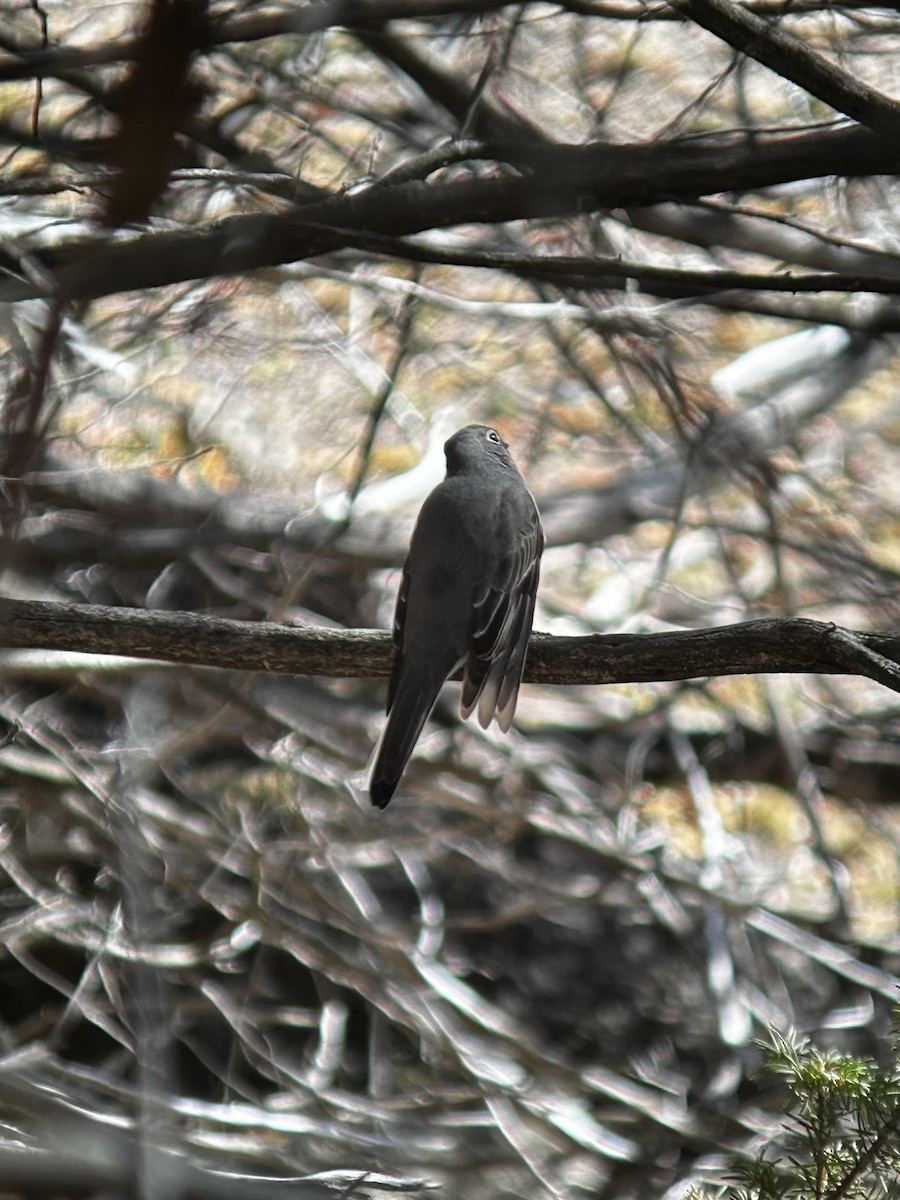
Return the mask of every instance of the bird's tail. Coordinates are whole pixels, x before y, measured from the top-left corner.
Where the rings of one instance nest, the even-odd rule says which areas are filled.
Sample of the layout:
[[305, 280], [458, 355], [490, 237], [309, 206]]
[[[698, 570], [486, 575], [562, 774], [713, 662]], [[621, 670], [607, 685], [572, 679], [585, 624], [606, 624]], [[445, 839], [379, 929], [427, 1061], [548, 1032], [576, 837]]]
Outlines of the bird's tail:
[[388, 804], [396, 788], [424, 725], [437, 699], [447, 673], [435, 672], [425, 678], [413, 678], [401, 676], [378, 748], [369, 786], [371, 802], [382, 809]]

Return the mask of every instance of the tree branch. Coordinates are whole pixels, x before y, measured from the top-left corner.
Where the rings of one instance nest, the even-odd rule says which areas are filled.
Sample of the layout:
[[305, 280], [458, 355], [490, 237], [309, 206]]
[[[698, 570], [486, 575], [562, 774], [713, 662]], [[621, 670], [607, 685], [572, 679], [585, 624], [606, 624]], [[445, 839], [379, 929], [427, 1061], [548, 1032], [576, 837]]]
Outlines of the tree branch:
[[[389, 184], [377, 183], [278, 215], [235, 215], [197, 231], [144, 233], [125, 241], [102, 241], [93, 236], [57, 248], [35, 249], [32, 256], [43, 270], [0, 279], [0, 302], [13, 302], [52, 294], [61, 300], [85, 300], [120, 292], [249, 271], [296, 261], [350, 246], [405, 257], [409, 248], [399, 239], [434, 228], [565, 215], [679, 199], [688, 200], [720, 191], [764, 187], [814, 177], [895, 172], [898, 163], [895, 142], [878, 138], [862, 127], [750, 136], [737, 134], [701, 142], [567, 145], [501, 142], [483, 146], [482, 155], [522, 171], [479, 178], [445, 178]], [[53, 278], [50, 287], [40, 281], [44, 270]]]
[[[520, 5], [518, 0], [321, 0], [316, 4], [298, 5], [285, 12], [227, 14], [212, 20], [203, 48], [209, 50], [231, 44], [253, 42], [294, 35], [304, 36], [336, 27], [352, 30], [378, 29], [395, 20], [439, 21], [451, 17], [473, 18]], [[0, 82], [60, 76], [68, 72], [134, 61], [139, 42], [135, 38], [123, 37], [91, 45], [59, 45], [20, 41], [5, 33], [0, 44], [5, 52], [0, 58]], [[579, 16], [626, 21], [678, 21], [682, 17], [663, 3], [653, 6], [631, 0], [565, 0], [561, 7]], [[765, 16], [789, 17], [832, 9], [831, 0], [795, 0], [786, 12], [783, 0], [746, 0], [745, 10]], [[871, 0], [842, 0], [842, 9], [872, 8]]]
[[[4, 648], [57, 650], [136, 657], [193, 666], [336, 677], [386, 677], [391, 669], [392, 647], [389, 633], [371, 630], [340, 630], [237, 621], [186, 613], [2, 599], [0, 603], [0, 643]], [[853, 631], [816, 620], [767, 619], [705, 630], [641, 635], [593, 635], [575, 638], [533, 634], [525, 678], [532, 682], [556, 684], [601, 684], [662, 681], [740, 674], [804, 672], [861, 675], [900, 693], [900, 635]]]
[[669, 0], [674, 8], [730, 45], [845, 115], [865, 125], [885, 137], [896, 137], [900, 129], [900, 104], [892, 98], [863, 82], [807, 46], [798, 38], [730, 0]]
[[[297, 513], [296, 505], [278, 496], [247, 491], [217, 491], [210, 487], [186, 486], [173, 479], [157, 479], [138, 471], [105, 471], [98, 468], [91, 471], [48, 471], [28, 474], [24, 481], [30, 503], [55, 512], [53, 519], [37, 522], [11, 539], [0, 539], [0, 553], [8, 562], [85, 563], [100, 561], [120, 566], [161, 567], [197, 552], [237, 545], [265, 552], [289, 549], [374, 567], [400, 565], [408, 545], [412, 519], [385, 513], [356, 514], [348, 528], [318, 512]], [[548, 545], [591, 544], [621, 533], [647, 518], [670, 516], [682, 496], [715, 487], [722, 479], [734, 479], [735, 464], [760, 464], [883, 362], [883, 346], [868, 339], [852, 338], [840, 352], [802, 363], [802, 378], [772, 383], [768, 397], [698, 430], [688, 474], [683, 447], [648, 462], [639, 460], [608, 484], [563, 488], [537, 496]]]

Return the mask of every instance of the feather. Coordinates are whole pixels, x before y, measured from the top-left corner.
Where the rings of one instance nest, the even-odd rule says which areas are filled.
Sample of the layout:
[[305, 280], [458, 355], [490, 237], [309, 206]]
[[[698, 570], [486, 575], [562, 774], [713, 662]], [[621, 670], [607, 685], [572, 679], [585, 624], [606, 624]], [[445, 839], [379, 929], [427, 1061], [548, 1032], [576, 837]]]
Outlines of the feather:
[[544, 541], [537, 507], [499, 434], [485, 426], [467, 426], [446, 442], [447, 477], [426, 499], [416, 523], [396, 602], [393, 627], [395, 655], [387, 696], [387, 721], [376, 755], [370, 783], [371, 802], [384, 808], [393, 794], [446, 678], [464, 663], [461, 710], [464, 719], [476, 709], [483, 728], [494, 718], [506, 733], [514, 715], [527, 652]]

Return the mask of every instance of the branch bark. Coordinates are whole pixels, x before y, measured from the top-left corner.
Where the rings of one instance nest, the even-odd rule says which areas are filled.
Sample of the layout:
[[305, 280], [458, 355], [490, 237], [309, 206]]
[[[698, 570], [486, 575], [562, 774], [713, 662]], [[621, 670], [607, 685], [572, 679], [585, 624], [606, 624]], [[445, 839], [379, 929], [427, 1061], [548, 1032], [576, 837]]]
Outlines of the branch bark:
[[900, 129], [900, 103], [870, 86], [805, 45], [800, 39], [730, 0], [669, 0], [674, 8], [733, 47], [824, 102], [837, 111], [858, 121], [885, 137], [896, 137]]
[[[260, 41], [294, 35], [304, 36], [336, 27], [352, 30], [381, 29], [385, 24], [398, 20], [432, 21], [454, 16], [471, 18], [519, 6], [519, 0], [322, 0], [318, 3], [293, 7], [287, 12], [230, 14], [211, 21], [205, 49], [213, 49], [230, 44]], [[62, 76], [68, 72], [130, 62], [137, 55], [137, 39], [125, 37], [92, 45], [69, 46], [20, 41], [6, 32], [0, 41], [0, 82]], [[599, 19], [641, 22], [681, 20], [681, 15], [661, 5], [651, 7], [639, 2], [599, 3], [595, 0], [566, 0], [562, 7], [573, 13]], [[783, 0], [747, 0], [743, 9], [761, 16], [787, 17], [830, 10], [829, 0], [795, 0], [786, 12]], [[870, 0], [843, 0], [842, 9], [870, 8]]]
[[[386, 677], [391, 670], [392, 646], [389, 633], [372, 630], [341, 630], [246, 622], [187, 613], [0, 599], [0, 644], [6, 649], [36, 649], [116, 655], [204, 667], [335, 677]], [[760, 620], [705, 630], [642, 635], [532, 636], [525, 678], [532, 682], [555, 684], [600, 684], [666, 681], [739, 674], [812, 672], [866, 676], [900, 692], [900, 635], [860, 632], [813, 620], [792, 618]]]
[[93, 236], [56, 248], [33, 251], [37, 269], [19, 277], [9, 272], [0, 283], [0, 303], [52, 295], [61, 300], [87, 300], [105, 295], [281, 265], [348, 247], [404, 258], [408, 249], [400, 239], [426, 230], [467, 224], [570, 215], [603, 209], [649, 205], [674, 199], [689, 200], [725, 190], [761, 188], [808, 178], [895, 172], [900, 161], [895, 143], [859, 127], [759, 135], [738, 134], [697, 143], [592, 144], [577, 146], [508, 142], [485, 144], [480, 156], [514, 167], [522, 174], [505, 173], [476, 179], [439, 176], [426, 182], [376, 183], [277, 215], [239, 215], [223, 219], [202, 231], [152, 232], [124, 240], [102, 242]]

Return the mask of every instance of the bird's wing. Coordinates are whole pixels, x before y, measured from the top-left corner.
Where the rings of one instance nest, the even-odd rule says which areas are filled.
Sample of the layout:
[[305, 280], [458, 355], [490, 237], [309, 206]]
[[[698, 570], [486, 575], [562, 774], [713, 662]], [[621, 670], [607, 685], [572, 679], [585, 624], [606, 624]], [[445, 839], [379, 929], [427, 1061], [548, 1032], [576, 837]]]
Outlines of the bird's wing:
[[513, 551], [502, 559], [494, 575], [474, 597], [466, 663], [460, 707], [463, 717], [468, 717], [477, 705], [479, 722], [484, 729], [495, 715], [502, 730], [507, 731], [513, 718], [532, 624], [544, 539], [537, 511], [529, 494], [531, 506], [525, 520], [525, 526]]
[[395, 608], [392, 631], [392, 638], [394, 649], [393, 664], [388, 688], [386, 704], [386, 712], [390, 713], [396, 694], [402, 667], [403, 630], [405, 625], [410, 581], [409, 564], [407, 560], [403, 570]]

